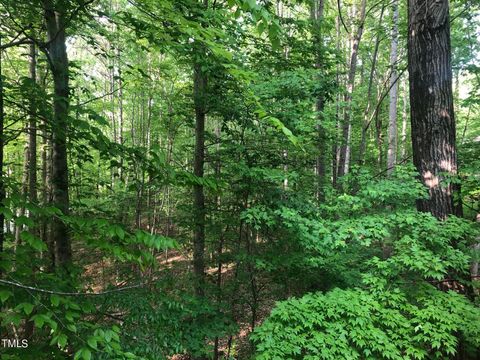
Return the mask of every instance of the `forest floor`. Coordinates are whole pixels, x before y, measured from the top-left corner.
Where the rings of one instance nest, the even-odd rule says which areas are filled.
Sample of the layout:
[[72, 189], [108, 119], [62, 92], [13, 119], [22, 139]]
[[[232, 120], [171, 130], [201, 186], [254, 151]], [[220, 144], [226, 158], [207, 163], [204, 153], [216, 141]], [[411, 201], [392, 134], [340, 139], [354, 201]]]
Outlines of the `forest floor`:
[[[92, 252], [86, 249], [77, 249], [75, 253], [79, 255], [84, 265], [83, 277], [87, 280], [86, 282], [89, 286], [88, 290], [97, 293], [104, 291], [110, 286], [119, 287], [127, 285], [125, 282], [117, 264], [117, 266], [108, 259], [103, 259], [99, 253]], [[220, 358], [226, 358], [227, 354], [236, 359], [246, 359], [250, 357], [252, 349], [252, 345], [249, 340], [249, 336], [252, 331], [252, 312], [251, 307], [245, 303], [242, 305], [234, 304], [234, 320], [238, 327], [237, 333], [231, 338], [224, 338], [219, 340], [219, 352]], [[155, 256], [158, 266], [163, 270], [169, 270], [175, 277], [179, 279], [187, 277], [191, 272], [192, 261], [189, 255], [183, 251], [175, 250], [170, 250], [159, 253]], [[255, 326], [259, 325], [268, 316], [275, 304], [275, 299], [262, 296], [262, 300], [257, 305], [257, 309], [255, 317]], [[234, 270], [236, 265], [232, 264], [222, 264], [222, 283], [232, 279], [235, 275]], [[212, 278], [217, 279], [218, 268], [215, 266], [206, 269], [207, 275]], [[186, 355], [179, 354], [171, 357], [171, 360], [188, 360], [191, 358]], [[270, 294], [274, 293], [271, 289], [263, 288], [261, 293]], [[248, 291], [241, 288], [239, 296], [249, 296], [241, 293]], [[264, 279], [261, 283], [269, 284], [268, 280]], [[131, 269], [137, 272], [140, 269]], [[229, 343], [231, 344], [229, 352]]]

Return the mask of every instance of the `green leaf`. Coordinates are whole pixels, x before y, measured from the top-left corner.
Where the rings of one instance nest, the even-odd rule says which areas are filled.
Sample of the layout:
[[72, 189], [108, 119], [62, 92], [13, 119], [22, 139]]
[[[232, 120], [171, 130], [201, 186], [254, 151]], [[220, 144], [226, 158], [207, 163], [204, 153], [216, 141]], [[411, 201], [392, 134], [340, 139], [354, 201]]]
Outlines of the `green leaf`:
[[42, 328], [45, 323], [46, 320], [46, 316], [43, 314], [39, 314], [34, 316], [33, 315], [32, 319], [34, 322], [35, 327], [40, 328]]
[[104, 338], [107, 343], [109, 343], [111, 341], [112, 337], [112, 335], [115, 333], [111, 330], [106, 330], [104, 333]]
[[57, 342], [60, 348], [64, 348], [66, 346], [68, 339], [66, 335], [64, 334], [60, 334], [58, 337], [58, 338]]
[[54, 307], [58, 307], [60, 302], [60, 297], [58, 295], [52, 294], [54, 295], [51, 295], [50, 299], [51, 303]]
[[120, 226], [116, 226], [115, 228], [115, 232], [118, 237], [123, 240], [125, 236], [125, 232]]
[[24, 311], [26, 315], [30, 315], [32, 313], [34, 306], [33, 304], [29, 303], [22, 303], [22, 306]]
[[93, 337], [89, 337], [91, 338], [87, 339], [87, 344], [92, 348], [96, 350], [97, 350], [97, 339]]
[[82, 358], [85, 360], [90, 360], [92, 356], [92, 354], [90, 350], [86, 348], [85, 347], [82, 354]]
[[0, 213], [3, 213], [5, 217], [5, 220], [11, 220], [13, 218], [14, 214], [11, 209], [4, 207], [0, 207]]
[[74, 360], [90, 360], [92, 356], [92, 355], [91, 351], [87, 348], [82, 348], [76, 352], [74, 358]]
[[20, 234], [21, 239], [27, 243], [36, 250], [41, 251], [46, 250], [47, 248], [46, 244], [39, 238], [30, 233], [26, 231], [25, 231]]
[[33, 227], [34, 225], [34, 224], [33, 220], [23, 215], [18, 217], [15, 220], [16, 225], [25, 225], [29, 227]]
[[14, 294], [10, 291], [6, 290], [0, 290], [0, 298], [1, 302], [5, 302], [8, 298], [12, 296]]

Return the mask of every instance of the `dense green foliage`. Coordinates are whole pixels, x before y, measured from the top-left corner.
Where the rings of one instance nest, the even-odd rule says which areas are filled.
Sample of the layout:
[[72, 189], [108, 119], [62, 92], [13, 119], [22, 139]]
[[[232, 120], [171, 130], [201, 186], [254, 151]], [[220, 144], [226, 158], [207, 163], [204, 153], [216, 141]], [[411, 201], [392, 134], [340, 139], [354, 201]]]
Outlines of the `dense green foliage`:
[[[3, 151], [0, 186], [7, 195], [0, 199], [0, 212], [5, 218], [3, 249], [0, 253], [0, 339], [28, 339], [28, 348], [0, 345], [1, 360], [94, 359], [177, 359], [181, 356], [197, 359], [474, 359], [480, 352], [479, 280], [472, 270], [479, 260], [480, 149], [478, 35], [478, 3], [458, 0], [451, 4], [452, 50], [459, 167], [459, 175], [445, 180], [460, 184], [464, 216], [441, 219], [415, 209], [416, 200], [430, 196], [412, 164], [406, 68], [407, 4], [399, 3], [399, 61], [390, 65], [391, 3], [368, 1], [364, 23], [359, 17], [361, 2], [314, 1], [80, 0], [0, 0], [0, 91], [4, 98]], [[59, 130], [55, 118], [56, 94], [45, 21], [49, 3], [64, 11], [69, 84], [67, 128]], [[63, 130], [67, 137], [69, 209], [63, 212], [53, 200], [53, 141]], [[192, 265], [199, 211], [191, 195], [200, 187], [205, 197], [204, 296], [198, 296]], [[392, 173], [386, 167], [390, 72], [398, 69], [398, 161]], [[57, 265], [51, 224], [58, 221], [67, 226], [73, 258], [66, 268]], [[194, 175], [194, 156], [199, 101], [206, 107], [204, 176]], [[360, 24], [363, 30], [351, 100], [347, 96], [353, 37]], [[338, 176], [339, 150], [347, 141], [351, 147], [350, 172]], [[208, 80], [200, 99], [193, 96], [201, 72]], [[341, 130], [346, 113], [350, 114], [352, 131], [348, 142]], [[31, 46], [35, 51], [36, 78], [31, 77]], [[320, 3], [324, 6], [322, 17], [314, 17]]]
[[[443, 292], [431, 285], [443, 279], [460, 279], [469, 269], [469, 243], [477, 231], [469, 222], [453, 217], [442, 223], [429, 214], [412, 211], [410, 201], [422, 195], [411, 191], [416, 187], [415, 183], [408, 184], [409, 172], [395, 174], [397, 179], [379, 180], [363, 177], [356, 196], [339, 197], [333, 214], [340, 214], [340, 220], [334, 219], [324, 222], [310, 221], [292, 209], [281, 209], [282, 224], [291, 229], [309, 257], [303, 257], [306, 268], [314, 268], [316, 274], [325, 274], [329, 280], [336, 277], [334, 284], [344, 289], [336, 288], [324, 293], [315, 293], [278, 303], [268, 320], [254, 333], [253, 338], [258, 345], [259, 359], [283, 359], [292, 358], [305, 359], [370, 358], [398, 359], [406, 357], [419, 359], [430, 358], [444, 359], [455, 353], [460, 341], [465, 348], [478, 348], [478, 333], [480, 329], [480, 310], [453, 291]], [[300, 271], [305, 282], [305, 268]]]
[[478, 347], [479, 325], [479, 311], [460, 296], [452, 292], [445, 293], [426, 287], [417, 293], [407, 294], [396, 288], [383, 291], [345, 290], [336, 289], [324, 294], [309, 294], [299, 299], [293, 299], [277, 305], [268, 319], [254, 335], [252, 339], [259, 341], [257, 359], [359, 359], [364, 358], [387, 359], [404, 359], [405, 357], [415, 359], [444, 359], [456, 353], [459, 336], [467, 347]]

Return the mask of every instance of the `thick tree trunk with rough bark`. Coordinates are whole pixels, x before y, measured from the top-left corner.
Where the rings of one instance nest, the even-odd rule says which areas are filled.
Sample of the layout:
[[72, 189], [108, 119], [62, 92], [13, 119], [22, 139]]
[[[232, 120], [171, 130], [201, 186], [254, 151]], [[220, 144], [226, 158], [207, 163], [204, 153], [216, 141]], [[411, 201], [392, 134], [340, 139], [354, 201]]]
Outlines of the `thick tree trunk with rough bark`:
[[398, 92], [397, 69], [398, 30], [398, 23], [399, 17], [398, 4], [398, 0], [394, 0], [392, 7], [392, 36], [390, 58], [390, 68], [391, 66], [390, 81], [389, 118], [388, 135], [387, 166], [387, 174], [389, 175], [393, 172], [397, 159], [397, 106]]
[[439, 219], [444, 219], [450, 214], [461, 215], [461, 205], [458, 205], [459, 187], [453, 184], [450, 180], [457, 175], [457, 162], [455, 124], [453, 104], [450, 34], [449, 5], [448, 0], [441, 0], [433, 2], [425, 0], [409, 0], [408, 56], [410, 89], [411, 121], [413, 160], [422, 181], [429, 190], [429, 199], [418, 200], [417, 204], [418, 210], [430, 212]]
[[[56, 8], [50, 0], [44, 0], [45, 18], [48, 36], [48, 56], [54, 84], [54, 112], [52, 126], [52, 164], [51, 185], [53, 197], [53, 205], [61, 210], [63, 214], [68, 214], [69, 206], [69, 196], [67, 154], [67, 136], [69, 101], [69, 85], [68, 62], [66, 47], [65, 22], [65, 14], [63, 9]], [[51, 237], [55, 245], [55, 261], [58, 268], [67, 268], [72, 259], [71, 244], [67, 227], [60, 219], [55, 218], [52, 223]]]

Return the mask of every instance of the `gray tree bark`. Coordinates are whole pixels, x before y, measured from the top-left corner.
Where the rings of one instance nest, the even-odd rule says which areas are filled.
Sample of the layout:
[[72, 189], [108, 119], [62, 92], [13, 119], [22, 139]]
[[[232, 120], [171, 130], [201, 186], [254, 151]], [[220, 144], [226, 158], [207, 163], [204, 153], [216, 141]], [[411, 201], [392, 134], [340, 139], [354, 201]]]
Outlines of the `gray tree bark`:
[[[28, 197], [31, 202], [36, 203], [37, 201], [37, 101], [35, 96], [30, 100], [29, 119], [28, 146]], [[30, 46], [30, 59], [31, 57], [29, 72], [33, 83], [36, 83], [37, 79], [37, 74], [36, 70], [37, 64], [37, 53], [36, 46], [32, 43]]]
[[[322, 95], [317, 98], [316, 105], [316, 109], [318, 121], [317, 128], [317, 147], [318, 153], [316, 161], [317, 191], [317, 197], [319, 202], [323, 202], [325, 198], [326, 170], [327, 158], [327, 141], [326, 130], [324, 124], [323, 112], [325, 103], [325, 101]], [[322, 51], [323, 43], [321, 31], [321, 27], [323, 19], [324, 5], [324, 0], [312, 0], [311, 5], [311, 19], [313, 24], [314, 42], [314, 47], [316, 51], [316, 69], [322, 69]]]
[[398, 92], [397, 69], [397, 63], [398, 57], [397, 53], [398, 43], [398, 21], [399, 17], [398, 4], [398, 0], [394, 0], [392, 7], [392, 34], [390, 58], [390, 65], [391, 69], [390, 78], [389, 115], [388, 138], [387, 163], [387, 175], [390, 175], [394, 170], [397, 158], [397, 108]]
[[[201, 68], [201, 64], [194, 64], [194, 92], [195, 114], [196, 123], [195, 130], [194, 175], [199, 178], [203, 178], [204, 174], [205, 152], [205, 127], [206, 115], [205, 96], [207, 79], [205, 74]], [[194, 185], [194, 198], [195, 220], [193, 251], [193, 261], [195, 280], [195, 288], [197, 296], [204, 296], [204, 290], [205, 266], [204, 258], [205, 238], [205, 198], [203, 185], [198, 183]]]
[[[364, 122], [362, 128], [361, 141], [359, 150], [358, 161], [359, 164], [363, 164], [365, 160], [365, 156], [367, 145], [367, 131], [370, 125], [368, 117], [372, 104], [372, 100], [373, 80], [375, 72], [377, 62], [378, 54], [379, 47], [381, 39], [381, 33], [377, 32], [371, 66], [368, 85], [367, 96], [367, 105], [364, 112]], [[382, 24], [383, 17], [385, 10], [386, 5], [385, 2], [382, 6], [379, 19], [379, 24]]]
[[409, 0], [408, 37], [408, 58], [410, 89], [411, 121], [413, 160], [422, 181], [428, 189], [430, 198], [417, 200], [417, 206], [420, 211], [430, 212], [439, 219], [445, 219], [449, 214], [462, 215], [462, 209], [459, 200], [460, 191], [459, 186], [451, 182], [452, 178], [456, 177], [458, 169], [457, 160], [455, 123], [453, 103], [450, 33], [449, 4], [447, 0], [440, 0], [433, 2], [426, 0]]
[[407, 126], [408, 120], [407, 107], [408, 95], [408, 91], [405, 78], [404, 79], [402, 83], [403, 92], [402, 115], [402, 126], [401, 130], [400, 151], [400, 156], [401, 160], [405, 159], [406, 155], [407, 143]]
[[[5, 195], [5, 187], [3, 179], [4, 165], [4, 113], [4, 102], [2, 68], [2, 60], [3, 51], [1, 47], [2, 45], [2, 35], [0, 32], [0, 206], [4, 207]], [[0, 253], [3, 252], [4, 241], [5, 235], [5, 216], [3, 212], [0, 212]]]
[[[64, 10], [55, 6], [51, 0], [43, 0], [48, 38], [48, 47], [47, 52], [54, 85], [54, 98], [53, 102], [54, 110], [52, 126], [52, 163], [51, 186], [54, 206], [61, 210], [64, 215], [69, 213], [69, 190], [67, 156], [67, 138], [69, 103], [69, 88], [68, 59], [66, 49], [65, 16]], [[55, 217], [52, 222], [51, 236], [55, 246], [55, 255], [56, 267], [66, 270], [72, 261], [72, 253], [69, 233], [66, 225], [59, 218]]]
[[[37, 203], [36, 184], [37, 179], [36, 174], [36, 107], [37, 107], [35, 95], [33, 95], [29, 100], [29, 119], [26, 128], [28, 139], [24, 154], [24, 170], [22, 182], [22, 196], [32, 202]], [[29, 47], [29, 55], [30, 59], [29, 64], [29, 77], [34, 85], [37, 79], [36, 70], [36, 57], [37, 57], [35, 44], [31, 43]], [[24, 228], [24, 225], [16, 225], [15, 234], [15, 246], [18, 246], [21, 242], [20, 236]], [[25, 206], [22, 206], [18, 212], [18, 216], [24, 216], [26, 211]]]
[[345, 96], [345, 102], [346, 106], [344, 116], [342, 128], [342, 139], [343, 143], [340, 149], [340, 157], [338, 165], [338, 172], [337, 170], [338, 178], [348, 174], [350, 166], [351, 148], [351, 139], [352, 125], [351, 121], [352, 115], [352, 97], [354, 89], [359, 47], [363, 33], [366, 13], [366, 0], [362, 0], [360, 8], [360, 14], [358, 20], [358, 26], [353, 39], [348, 76], [346, 93]]
[[[207, 108], [207, 74], [202, 67], [201, 61], [205, 58], [205, 48], [201, 45], [194, 45], [195, 49], [193, 67], [194, 72], [193, 76], [194, 84], [193, 95], [195, 111], [195, 141], [194, 164], [194, 175], [199, 178], [204, 178], [205, 152], [205, 128]], [[205, 261], [204, 257], [205, 247], [205, 229], [206, 213], [204, 187], [202, 183], [196, 183], [193, 188], [195, 221], [193, 245], [193, 263], [195, 282], [195, 291], [197, 296], [202, 297], [205, 295]], [[208, 9], [209, 0], [202, 0], [203, 9]]]

